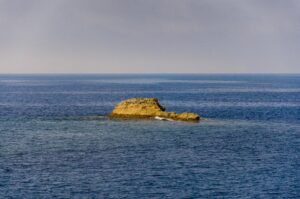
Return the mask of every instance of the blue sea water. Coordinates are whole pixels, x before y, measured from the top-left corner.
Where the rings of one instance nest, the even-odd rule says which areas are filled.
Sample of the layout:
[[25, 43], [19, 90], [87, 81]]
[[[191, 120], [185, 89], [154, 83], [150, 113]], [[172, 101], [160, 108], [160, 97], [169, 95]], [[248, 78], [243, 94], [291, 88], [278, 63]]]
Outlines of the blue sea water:
[[[182, 75], [178, 74], [160, 75], [0, 75], [0, 198], [159, 198], [300, 198], [300, 75]], [[133, 97], [156, 97], [168, 111], [190, 111], [199, 113], [204, 118], [200, 123], [168, 122], [152, 120], [109, 120], [105, 115], [111, 111], [118, 101]]]

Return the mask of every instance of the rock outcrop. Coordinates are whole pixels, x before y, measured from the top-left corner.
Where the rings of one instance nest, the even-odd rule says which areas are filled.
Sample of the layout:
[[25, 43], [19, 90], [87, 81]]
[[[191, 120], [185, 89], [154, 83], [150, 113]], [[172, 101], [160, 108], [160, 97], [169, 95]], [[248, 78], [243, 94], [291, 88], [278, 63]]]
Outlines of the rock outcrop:
[[198, 114], [194, 113], [186, 112], [178, 114], [175, 112], [166, 112], [164, 107], [161, 106], [156, 98], [133, 98], [123, 101], [122, 101], [116, 105], [116, 106], [109, 116], [111, 118], [153, 118], [158, 117], [165, 118], [173, 120], [188, 121], [198, 121], [200, 120], [200, 116]]

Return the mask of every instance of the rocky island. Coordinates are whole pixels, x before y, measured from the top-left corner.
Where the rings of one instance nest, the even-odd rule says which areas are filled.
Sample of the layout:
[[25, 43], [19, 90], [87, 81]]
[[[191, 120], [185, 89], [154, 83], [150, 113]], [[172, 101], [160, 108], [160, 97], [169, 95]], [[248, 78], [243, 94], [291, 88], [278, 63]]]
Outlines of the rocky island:
[[198, 121], [200, 120], [200, 116], [198, 114], [189, 112], [179, 113], [179, 114], [175, 112], [166, 112], [164, 107], [159, 104], [158, 99], [154, 98], [132, 98], [119, 102], [113, 110], [109, 115], [110, 118], [149, 118], [165, 120], [189, 121]]

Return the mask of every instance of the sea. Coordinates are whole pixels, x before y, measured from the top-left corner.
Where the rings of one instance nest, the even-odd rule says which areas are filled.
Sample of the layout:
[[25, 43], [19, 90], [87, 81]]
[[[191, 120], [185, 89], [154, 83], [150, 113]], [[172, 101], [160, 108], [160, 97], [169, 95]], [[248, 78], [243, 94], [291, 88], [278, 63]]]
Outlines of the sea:
[[[300, 198], [300, 74], [52, 74], [48, 75], [40, 74], [1, 74], [0, 79], [0, 198], [128, 198], [132, 199], [155, 198], [271, 198]], [[156, 97], [168, 111], [185, 112], [195, 112], [202, 116], [199, 123], [150, 120], [132, 120], [110, 119], [106, 117], [119, 101], [135, 97]]]

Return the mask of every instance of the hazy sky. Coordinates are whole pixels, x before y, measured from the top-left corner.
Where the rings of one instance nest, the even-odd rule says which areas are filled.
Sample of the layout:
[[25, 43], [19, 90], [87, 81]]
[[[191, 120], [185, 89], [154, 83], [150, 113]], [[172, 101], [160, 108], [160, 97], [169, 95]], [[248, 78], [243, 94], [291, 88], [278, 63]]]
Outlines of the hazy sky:
[[0, 0], [0, 73], [124, 73], [164, 72], [171, 73], [181, 72], [192, 73], [229, 73], [233, 72], [268, 73], [272, 72], [300, 73], [300, 0]]

